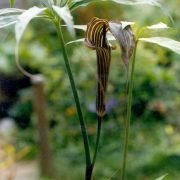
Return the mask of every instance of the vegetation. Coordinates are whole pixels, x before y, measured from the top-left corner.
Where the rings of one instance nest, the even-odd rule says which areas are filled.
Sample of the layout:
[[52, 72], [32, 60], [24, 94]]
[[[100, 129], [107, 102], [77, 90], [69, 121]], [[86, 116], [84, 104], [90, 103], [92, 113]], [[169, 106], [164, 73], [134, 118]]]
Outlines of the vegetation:
[[[85, 152], [86, 162], [85, 179], [127, 179], [150, 179], [159, 177], [173, 179], [179, 179], [179, 144], [180, 136], [178, 132], [178, 109], [179, 105], [178, 92], [178, 75], [179, 69], [177, 59], [180, 52], [180, 42], [176, 41], [178, 32], [178, 26], [169, 14], [165, 6], [154, 0], [150, 1], [133, 1], [113, 0], [106, 5], [99, 2], [96, 7], [89, 5], [91, 1], [52, 1], [41, 2], [42, 8], [35, 6], [27, 10], [13, 8], [0, 10], [0, 26], [2, 30], [15, 23], [16, 49], [16, 64], [20, 71], [32, 80], [35, 78], [34, 73], [42, 73], [45, 77], [45, 90], [48, 101], [47, 117], [48, 116], [55, 168], [55, 178], [70, 179], [83, 179], [83, 159], [81, 155]], [[25, 130], [18, 130], [17, 135], [25, 145], [31, 147], [31, 155], [35, 156], [38, 152], [36, 146], [36, 138], [32, 137], [37, 120], [28, 111], [32, 111], [32, 106], [27, 106], [26, 102], [31, 102], [31, 96], [26, 95], [32, 91], [28, 88], [20, 92], [20, 101], [12, 106], [7, 113], [12, 117], [24, 116], [23, 111], [31, 118], [30, 126]], [[10, 46], [11, 51], [5, 48], [6, 44], [1, 45], [3, 54], [7, 54], [7, 60], [2, 71], [8, 74], [15, 74], [17, 70], [12, 68], [13, 56], [12, 46], [15, 42], [8, 42], [6, 46]], [[80, 9], [87, 11], [92, 8], [94, 12], [93, 16], [98, 16], [99, 9], [107, 10], [111, 16], [85, 20]], [[155, 6], [157, 13], [153, 19], [147, 19], [154, 11], [153, 7], [144, 6], [151, 11], [144, 17], [138, 13], [138, 8], [142, 8], [143, 4]], [[112, 10], [116, 3], [128, 21], [109, 21], [105, 19], [121, 19]], [[28, 28], [22, 43], [20, 43], [29, 22], [35, 18], [32, 29]], [[115, 38], [120, 46], [123, 65], [120, 60], [119, 49], [114, 50]], [[85, 39], [72, 40], [75, 36], [75, 28], [79, 38], [84, 37], [81, 30], [85, 31]], [[72, 15], [78, 23], [84, 20], [86, 25], [74, 25]], [[86, 46], [95, 50], [91, 51], [83, 46], [82, 41], [84, 41]], [[72, 98], [67, 77], [68, 76], [73, 94]], [[81, 131], [80, 135], [76, 112], [78, 116]], [[17, 142], [16, 147], [21, 149], [21, 143]], [[157, 47], [142, 42], [158, 44]], [[178, 18], [178, 13], [174, 12], [174, 19]], [[124, 7], [123, 5], [140, 5], [135, 7], [128, 6]], [[10, 1], [11, 8], [14, 4], [14, 1]], [[81, 134], [84, 142], [84, 151], [82, 143]], [[95, 52], [97, 56], [97, 66], [95, 59]], [[19, 57], [26, 69], [22, 67]], [[164, 51], [160, 46], [168, 48]], [[174, 30], [168, 27], [174, 25]], [[97, 83], [97, 92], [94, 90]], [[26, 50], [28, 44], [30, 51]], [[166, 38], [170, 35], [173, 39]], [[138, 16], [134, 20], [134, 14]], [[163, 17], [164, 23], [160, 22]], [[176, 55], [169, 50], [175, 51]], [[66, 27], [69, 32], [64, 31]], [[132, 125], [130, 130], [130, 120]]]

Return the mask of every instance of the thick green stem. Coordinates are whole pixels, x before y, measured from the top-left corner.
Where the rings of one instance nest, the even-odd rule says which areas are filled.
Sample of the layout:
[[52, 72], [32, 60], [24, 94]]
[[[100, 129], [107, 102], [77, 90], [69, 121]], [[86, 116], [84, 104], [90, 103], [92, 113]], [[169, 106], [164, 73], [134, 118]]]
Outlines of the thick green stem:
[[85, 151], [86, 159], [86, 170], [91, 166], [91, 162], [90, 153], [89, 142], [86, 127], [82, 112], [80, 103], [78, 95], [77, 90], [73, 76], [70, 65], [66, 49], [63, 36], [60, 25], [59, 23], [55, 23], [58, 36], [60, 41], [62, 53], [63, 53], [66, 69], [68, 74], [72, 90], [75, 102], [78, 115], [80, 123], [82, 135], [83, 137]]
[[125, 180], [126, 170], [126, 166], [128, 150], [129, 134], [130, 125], [131, 115], [132, 100], [133, 88], [134, 73], [135, 67], [136, 50], [137, 48], [137, 41], [135, 45], [132, 61], [132, 64], [130, 78], [128, 90], [128, 94], [127, 111], [127, 116], [125, 120], [125, 140], [124, 145], [123, 158], [122, 171], [122, 175], [121, 179], [124, 180]]

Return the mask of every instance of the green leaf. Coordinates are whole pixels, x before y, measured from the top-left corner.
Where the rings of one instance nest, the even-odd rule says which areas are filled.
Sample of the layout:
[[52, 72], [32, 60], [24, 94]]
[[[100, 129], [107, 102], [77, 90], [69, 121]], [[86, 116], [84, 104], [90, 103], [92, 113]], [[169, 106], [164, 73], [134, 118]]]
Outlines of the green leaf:
[[160, 0], [110, 0], [120, 4], [129, 5], [147, 5], [159, 7], [164, 14], [165, 15], [170, 19], [173, 25], [174, 25], [174, 22], [172, 17], [169, 12], [167, 8], [162, 5], [159, 1]]
[[70, 9], [73, 10], [81, 6], [85, 6], [92, 2], [98, 1], [96, 0], [74, 0], [70, 6]]
[[80, 38], [82, 39], [77, 39], [73, 41], [71, 41], [65, 44], [68, 45], [75, 43], [79, 43], [77, 42], [83, 43], [85, 39], [86, 38]]
[[158, 0], [111, 0], [117, 3], [128, 5], [136, 5], [145, 4], [149, 5], [156, 6], [160, 7], [161, 5]]
[[[168, 11], [168, 9], [163, 6], [159, 1], [160, 0], [108, 0], [111, 1], [115, 2], [119, 4], [130, 5], [147, 5], [159, 7], [162, 11], [171, 21], [174, 26], [174, 22], [172, 17]], [[107, 0], [74, 0], [72, 4], [70, 5], [70, 9], [73, 10], [81, 6], [85, 6], [89, 4], [90, 3], [104, 1], [109, 1]]]
[[65, 6], [68, 2], [68, 0], [60, 0], [60, 5], [61, 7]]
[[19, 61], [19, 44], [22, 37], [24, 33], [24, 32], [28, 25], [30, 21], [45, 10], [47, 9], [45, 8], [43, 8], [33, 7], [29, 9], [24, 12], [19, 16], [15, 26], [16, 45], [15, 50], [15, 56], [16, 64], [19, 70], [25, 75], [29, 77], [32, 77], [32, 75], [25, 70], [23, 68], [20, 64]]
[[169, 174], [166, 174], [160, 177], [155, 179], [156, 180], [162, 180]]
[[153, 29], [151, 30], [156, 29], [166, 29], [170, 27], [166, 26], [168, 25], [161, 22], [158, 23], [150, 26], [145, 27], [148, 29]]
[[128, 26], [131, 25], [131, 26], [135, 24], [135, 22], [123, 21], [121, 21], [122, 29], [124, 29]]
[[57, 14], [66, 24], [70, 33], [72, 36], [73, 37], [75, 37], [74, 25], [73, 18], [69, 9], [68, 6], [61, 7], [55, 6], [54, 5], [52, 6], [54, 10]]
[[10, 15], [6, 16], [0, 16], [0, 29], [1, 29], [14, 24], [17, 22], [18, 16], [19, 15]]
[[[112, 1], [120, 4], [129, 5], [135, 5], [146, 4], [148, 5], [161, 7], [161, 4], [157, 1], [159, 0], [110, 0]], [[79, 7], [80, 6], [84, 6], [89, 4], [90, 3], [102, 1], [109, 1], [107, 0], [75, 0], [70, 7], [70, 9], [74, 10], [75, 9]]]
[[14, 7], [15, 1], [16, 0], [9, 0], [9, 3], [11, 8]]
[[146, 42], [151, 43], [157, 44], [163, 47], [165, 47], [179, 54], [180, 54], [180, 42], [174, 40], [169, 38], [163, 37], [153, 37], [149, 38], [141, 38], [138, 40]]
[[54, 5], [54, 0], [48, 0], [48, 2], [50, 6]]
[[16, 14], [20, 14], [26, 10], [14, 8], [4, 8], [6, 9], [1, 9], [0, 12], [0, 16], [3, 15], [14, 14], [18, 15]]
[[87, 25], [74, 25], [74, 29], [77, 29], [81, 30], [86, 31], [87, 27]]
[[12, 25], [16, 23], [19, 15], [25, 11], [21, 9], [10, 8], [6, 8], [8, 9], [1, 9], [0, 12], [0, 29], [3, 28], [7, 27], [8, 26]]
[[26, 28], [30, 21], [34, 18], [39, 14], [43, 12], [46, 9], [44, 8], [39, 8], [35, 6], [31, 8], [22, 13], [18, 18], [17, 22], [15, 26], [15, 29], [16, 41], [18, 45]]

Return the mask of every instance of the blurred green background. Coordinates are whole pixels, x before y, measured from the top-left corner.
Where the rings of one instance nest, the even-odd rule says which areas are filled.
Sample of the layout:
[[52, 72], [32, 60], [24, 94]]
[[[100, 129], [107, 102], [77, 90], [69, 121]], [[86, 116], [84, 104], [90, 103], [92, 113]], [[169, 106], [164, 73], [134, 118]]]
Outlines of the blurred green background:
[[[167, 180], [180, 180], [180, 123], [179, 119], [180, 115], [180, 75], [179, 56], [169, 50], [153, 45], [140, 42], [138, 46], [134, 85], [131, 129], [129, 147], [127, 175], [127, 180], [152, 180], [164, 174], [168, 173]], [[40, 73], [44, 75], [45, 79], [45, 91], [47, 102], [47, 107], [46, 111], [48, 119], [50, 132], [50, 140], [52, 147], [56, 178], [54, 179], [73, 180], [78, 180], [83, 179], [85, 161], [84, 156], [83, 142], [80, 131], [78, 118], [76, 114], [75, 106], [61, 51], [60, 51], [55, 29], [51, 23], [43, 20], [34, 20], [28, 28], [23, 38], [20, 49], [20, 61], [27, 70], [32, 73]], [[14, 57], [15, 38], [14, 37], [14, 28], [8, 28], [0, 31], [0, 79], [5, 85], [1, 84], [0, 97], [1, 112], [0, 118], [10, 117], [15, 121], [16, 129], [13, 133], [13, 137], [8, 138], [4, 137], [4, 141], [7, 141], [13, 145], [17, 151], [21, 150], [28, 147], [28, 152], [19, 161], [29, 162], [29, 160], [37, 160], [39, 155], [37, 133], [37, 120], [33, 111], [32, 101], [33, 97], [32, 88], [28, 79], [24, 78], [15, 66]], [[102, 126], [102, 133], [97, 162], [95, 166], [95, 176], [97, 180], [120, 179], [121, 171], [123, 136], [123, 118], [125, 114], [126, 94], [125, 96], [126, 76], [125, 68], [121, 60], [119, 47], [113, 53], [107, 96], [108, 111]], [[75, 24], [87, 24], [92, 17], [96, 16], [100, 18], [105, 18], [109, 20], [117, 20], [134, 21], [142, 26], [155, 24], [159, 22], [167, 23], [170, 26], [175, 26], [176, 29], [162, 30], [155, 31], [150, 35], [165, 35], [170, 37], [179, 41], [180, 25], [179, 0], [164, 1], [165, 5], [170, 12], [174, 20], [175, 25], [161, 12], [159, 8], [148, 6], [126, 6], [120, 5], [110, 2], [94, 3], [86, 7], [82, 7], [73, 12]], [[68, 45], [67, 47], [71, 64], [82, 106], [84, 115], [87, 125], [92, 151], [95, 143], [96, 127], [96, 117], [95, 113], [96, 59], [95, 52], [88, 49], [81, 43]], [[65, 28], [64, 33], [66, 42], [71, 40]], [[79, 30], [77, 32], [77, 38], [82, 38], [85, 34]], [[23, 6], [30, 7], [25, 2]]]

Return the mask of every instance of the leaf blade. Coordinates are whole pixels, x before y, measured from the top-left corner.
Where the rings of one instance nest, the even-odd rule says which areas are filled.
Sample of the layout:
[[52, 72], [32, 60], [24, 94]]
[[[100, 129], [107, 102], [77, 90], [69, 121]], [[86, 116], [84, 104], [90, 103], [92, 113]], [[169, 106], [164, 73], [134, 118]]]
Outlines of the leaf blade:
[[160, 7], [161, 5], [158, 0], [111, 0], [117, 3], [128, 5], [139, 5], [144, 4], [153, 6], [157, 6]]
[[14, 16], [11, 15], [9, 16], [3, 16], [1, 17], [0, 15], [0, 29], [1, 29], [14, 24], [17, 22], [18, 16], [16, 15], [12, 15]]
[[75, 43], [83, 43], [85, 39], [86, 38], [80, 38], [82, 39], [77, 39], [69, 42], [65, 44], [68, 45]]
[[25, 11], [23, 9], [9, 8], [4, 8], [6, 9], [1, 9], [0, 12], [0, 29], [1, 29], [14, 24], [17, 22], [18, 18], [19, 15]]
[[44, 11], [47, 8], [39, 8], [35, 6], [27, 10], [20, 15], [19, 14], [18, 19], [15, 26], [15, 35], [16, 39], [15, 54], [15, 59], [17, 67], [24, 75], [29, 77], [32, 78], [32, 74], [31, 74], [25, 70], [23, 68], [20, 64], [19, 61], [19, 44], [24, 33], [30, 21], [35, 17]]
[[173, 51], [173, 52], [177, 52], [175, 53], [180, 54], [180, 42], [178, 41], [176, 41], [172, 39], [164, 37], [152, 37], [148, 38], [139, 38], [138, 40], [146, 42], [151, 43], [157, 44], [163, 47], [165, 47]]
[[35, 6], [31, 8], [22, 13], [18, 18], [15, 28], [15, 31], [16, 41], [18, 45], [26, 28], [30, 21], [39, 14], [43, 12], [46, 9], [44, 8], [39, 8]]
[[12, 8], [4, 8], [6, 9], [1, 9], [0, 12], [0, 16], [3, 15], [7, 15], [12, 13], [15, 14], [20, 14], [24, 12], [25, 10], [24, 9]]
[[[140, 4], [144, 5], [143, 4], [154, 6], [161, 7], [161, 5], [158, 0], [147, 0], [149, 1], [145, 0], [110, 0], [112, 1], [119, 4], [130, 5], [142, 5]], [[90, 4], [88, 3], [99, 2], [99, 0], [97, 0], [76, 0], [70, 7], [71, 10], [73, 10], [81, 6], [84, 6]], [[108, 1], [106, 0], [100, 0], [101, 1]]]
[[72, 36], [73, 37], [75, 37], [74, 25], [73, 18], [68, 7], [69, 6], [60, 7], [53, 5], [52, 7], [53, 9], [62, 20], [64, 21], [68, 28], [68, 30]]
[[73, 10], [81, 6], [84, 6], [90, 3], [95, 1], [96, 0], [89, 1], [91, 0], [76, 0], [70, 5], [70, 9]]
[[155, 29], [153, 30], [158, 29], [167, 29], [171, 27], [167, 26], [167, 24], [160, 22], [159, 23], [149, 26], [145, 27], [148, 29], [153, 29], [151, 30]]
[[162, 180], [169, 174], [165, 174], [160, 177], [155, 179], [156, 180]]
[[[160, 8], [160, 9], [164, 14], [165, 15], [169, 18], [173, 25], [175, 25], [174, 21], [172, 17], [169, 12], [169, 10], [162, 5], [159, 1], [160, 0], [110, 0], [112, 1], [119, 4], [128, 5], [147, 5], [154, 6]], [[90, 3], [102, 1], [109, 1], [107, 0], [75, 0], [75, 2], [74, 2], [70, 5], [70, 9], [73, 10], [74, 10], [79, 7], [82, 6], [88, 5]]]

